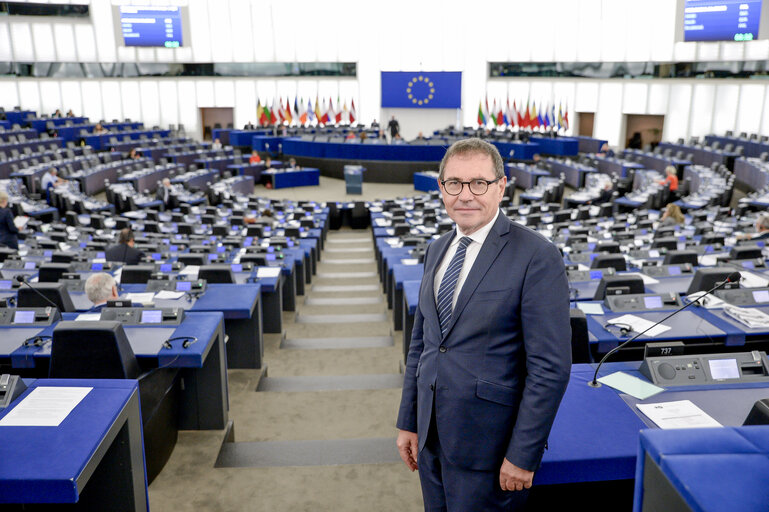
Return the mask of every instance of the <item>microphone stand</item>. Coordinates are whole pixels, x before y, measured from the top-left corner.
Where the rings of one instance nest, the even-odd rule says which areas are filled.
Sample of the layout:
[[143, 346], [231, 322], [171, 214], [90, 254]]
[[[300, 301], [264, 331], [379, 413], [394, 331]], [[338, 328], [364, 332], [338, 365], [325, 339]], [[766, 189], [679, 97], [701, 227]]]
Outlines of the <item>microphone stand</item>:
[[661, 320], [656, 322], [641, 332], [630, 338], [612, 349], [603, 356], [595, 370], [593, 380], [588, 382], [588, 385], [596, 388], [601, 387], [601, 383], [597, 382], [597, 375], [602, 365], [611, 355], [620, 350], [646, 333], [695, 303], [699, 304], [700, 300], [729, 283], [739, 282], [741, 275], [736, 271], [725, 280], [719, 283], [697, 299], [688, 303], [674, 311]]
[[42, 298], [47, 302], [54, 308], [58, 310], [58, 306], [52, 301], [42, 293], [27, 282], [25, 276], [22, 274], [16, 274], [15, 278], [17, 282], [24, 284]]

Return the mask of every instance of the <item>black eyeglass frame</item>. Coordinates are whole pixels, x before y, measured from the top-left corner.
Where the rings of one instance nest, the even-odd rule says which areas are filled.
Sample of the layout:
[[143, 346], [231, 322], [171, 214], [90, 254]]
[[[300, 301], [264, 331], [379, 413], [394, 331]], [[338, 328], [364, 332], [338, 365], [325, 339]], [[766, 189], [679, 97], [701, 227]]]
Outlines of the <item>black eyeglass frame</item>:
[[[440, 181], [444, 191], [448, 194], [452, 196], [457, 196], [461, 194], [466, 184], [471, 193], [476, 196], [481, 196], [488, 192], [488, 189], [490, 185], [495, 183], [502, 179], [502, 176], [493, 180], [487, 180], [478, 178], [468, 181], [461, 181], [453, 179], [445, 180]], [[486, 190], [481, 193], [476, 193], [470, 188], [470, 184], [474, 182], [479, 182], [481, 181], [486, 183]], [[447, 190], [445, 184], [449, 181], [454, 181], [458, 182], [461, 186], [460, 190], [457, 193], [453, 194]]]

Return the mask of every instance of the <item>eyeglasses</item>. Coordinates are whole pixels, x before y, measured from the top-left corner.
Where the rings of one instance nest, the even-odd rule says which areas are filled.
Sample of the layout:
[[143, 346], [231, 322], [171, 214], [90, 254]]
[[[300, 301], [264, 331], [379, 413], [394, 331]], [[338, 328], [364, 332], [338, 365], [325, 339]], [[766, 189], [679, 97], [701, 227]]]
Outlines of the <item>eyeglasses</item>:
[[488, 191], [489, 185], [498, 182], [502, 177], [492, 180], [476, 179], [469, 181], [462, 181], [454, 179], [442, 180], [441, 183], [444, 189], [449, 195], [456, 196], [462, 193], [464, 185], [468, 185], [470, 191], [474, 196], [483, 195]]

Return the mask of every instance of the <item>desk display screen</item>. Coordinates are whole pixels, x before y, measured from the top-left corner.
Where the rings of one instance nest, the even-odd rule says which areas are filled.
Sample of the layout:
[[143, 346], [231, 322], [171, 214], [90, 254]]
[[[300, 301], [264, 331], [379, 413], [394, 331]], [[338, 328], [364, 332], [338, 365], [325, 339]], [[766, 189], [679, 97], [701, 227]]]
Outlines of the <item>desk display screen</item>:
[[266, 254], [266, 260], [269, 261], [275, 261], [276, 259], [276, 255], [274, 254]]
[[96, 271], [102, 271], [103, 269], [103, 264], [101, 263], [92, 263], [91, 270]]
[[603, 276], [602, 271], [598, 270], [593, 270], [589, 272], [590, 277], [591, 281], [593, 279], [601, 279]]
[[176, 245], [170, 245], [170, 249], [169, 247], [170, 252], [178, 252], [178, 246]]
[[755, 267], [754, 262], [750, 261], [743, 261], [742, 264], [743, 268], [750, 269], [754, 269]]
[[176, 283], [176, 291], [190, 291], [191, 289], [191, 282], [189, 281], [181, 281]]
[[97, 252], [96, 254], [96, 258], [100, 258], [101, 259], [105, 258], [105, 252]]
[[49, 250], [47, 250], [43, 252], [43, 255], [46, 257], [51, 257], [53, 253], [53, 251]]
[[162, 257], [161, 253], [151, 253], [151, 256], [153, 260], [157, 261], [161, 259]]
[[218, 255], [219, 254], [211, 253], [209, 254], [208, 255], [208, 259], [209, 261], [217, 259]]
[[660, 296], [651, 296], [649, 297], [644, 297], [644, 302], [645, 308], [649, 309], [658, 308], [662, 308], [662, 300]]
[[145, 324], [162, 323], [162, 310], [143, 310], [141, 316], [140, 323]]
[[0, 289], [11, 289], [12, 287], [12, 281], [10, 280], [0, 280]]
[[761, 0], [686, 0], [684, 10], [684, 41], [750, 41], [758, 38], [762, 4]]
[[271, 253], [275, 251], [275, 247], [270, 246], [268, 247], [267, 248], [267, 252]]
[[681, 268], [677, 266], [672, 266], [668, 268], [668, 274], [672, 276], [676, 276], [681, 275]]
[[769, 291], [765, 290], [757, 290], [759, 291], [754, 291], [752, 292], [754, 301], [757, 303], [764, 303], [769, 302]]
[[165, 263], [160, 265], [160, 271], [163, 272], [171, 272], [172, 270], [172, 264], [168, 263]]
[[35, 262], [26, 262], [24, 265], [24, 269], [28, 270], [32, 270], [36, 268], [36, 266]]
[[222, 253], [226, 252], [226, 247], [224, 246], [218, 246], [216, 249], [217, 253]]
[[233, 272], [242, 272], [243, 270], [242, 264], [232, 264], [231, 267]]
[[709, 360], [709, 366], [710, 372], [713, 379], [738, 379], [740, 376], [736, 359], [720, 359], [716, 360]]
[[35, 311], [16, 311], [14, 315], [13, 324], [27, 324], [34, 323], [35, 319]]
[[119, 10], [121, 27], [125, 46], [159, 47], [174, 48], [183, 46], [182, 21], [181, 7], [175, 6], [120, 6]]

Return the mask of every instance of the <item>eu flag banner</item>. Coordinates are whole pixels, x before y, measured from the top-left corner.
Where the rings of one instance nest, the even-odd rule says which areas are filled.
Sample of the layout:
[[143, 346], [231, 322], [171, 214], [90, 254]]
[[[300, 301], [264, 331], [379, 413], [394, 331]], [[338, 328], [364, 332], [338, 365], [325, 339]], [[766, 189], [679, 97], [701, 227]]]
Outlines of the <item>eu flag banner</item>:
[[449, 108], [456, 109], [461, 108], [461, 72], [381, 72], [382, 108]]

